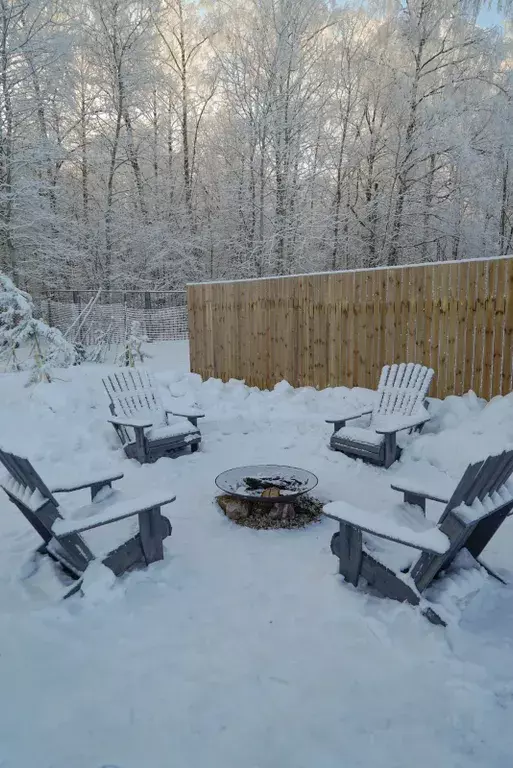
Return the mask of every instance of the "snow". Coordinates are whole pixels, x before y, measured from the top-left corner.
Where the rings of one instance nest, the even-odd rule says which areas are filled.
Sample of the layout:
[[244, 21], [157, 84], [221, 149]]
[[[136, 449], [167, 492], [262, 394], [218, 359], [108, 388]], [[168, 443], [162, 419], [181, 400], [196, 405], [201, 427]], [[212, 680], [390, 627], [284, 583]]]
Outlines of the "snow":
[[455, 512], [462, 521], [469, 522], [475, 522], [484, 517], [485, 517], [498, 508], [505, 506], [513, 501], [513, 483], [510, 481], [495, 492], [486, 496], [481, 500], [477, 497], [471, 505], [461, 505], [456, 508]]
[[198, 429], [185, 419], [178, 419], [169, 424], [152, 428], [147, 431], [146, 436], [149, 441], [154, 441], [169, 437], [193, 433], [198, 434]]
[[[52, 532], [57, 537], [63, 537], [70, 533], [84, 531], [111, 523], [144, 511], [159, 507], [174, 501], [176, 497], [172, 493], [155, 490], [151, 490], [134, 497], [125, 499], [117, 497], [113, 502], [111, 493], [106, 500], [94, 501], [90, 504], [77, 510], [76, 519], [57, 519], [52, 526]], [[65, 514], [65, 509], [60, 509], [61, 513]]]
[[[323, 511], [329, 517], [358, 526], [366, 531], [386, 538], [397, 539], [404, 543], [416, 548], [441, 554], [447, 551], [450, 545], [448, 537], [432, 525], [422, 530], [416, 530], [395, 519], [396, 513], [406, 511], [410, 513], [410, 522], [414, 521], [415, 508], [410, 505], [403, 504], [401, 509], [394, 508], [386, 510], [386, 514], [361, 509], [342, 501], [334, 501], [325, 505]], [[421, 512], [416, 522], [421, 524], [424, 520]]]
[[403, 414], [385, 415], [376, 417], [372, 422], [372, 427], [379, 433], [383, 434], [393, 432], [398, 432], [406, 429], [410, 429], [421, 424], [425, 423], [430, 420], [430, 415], [423, 409], [412, 416], [404, 416]]
[[54, 480], [55, 484], [50, 489], [52, 493], [68, 492], [87, 487], [88, 488], [94, 484], [107, 483], [115, 480], [119, 480], [123, 477], [123, 473], [117, 472], [106, 471], [96, 472], [93, 474], [80, 473], [70, 477], [69, 474], [56, 481]]
[[130, 416], [116, 417], [110, 416], [108, 420], [111, 423], [120, 426], [126, 426], [144, 428], [150, 428], [152, 425], [152, 415], [148, 414], [147, 418], [138, 418]]
[[326, 419], [327, 423], [334, 423], [338, 421], [346, 421], [362, 417], [363, 416], [372, 414], [372, 409], [368, 408], [360, 408], [355, 410], [349, 411], [345, 413], [340, 416], [335, 417], [331, 417]]
[[[370, 590], [344, 584], [328, 545], [338, 525], [329, 519], [298, 531], [259, 531], [238, 527], [222, 515], [214, 503], [216, 475], [240, 464], [287, 464], [310, 470], [320, 478], [315, 493], [324, 503], [337, 499], [383, 516], [402, 498], [389, 487], [397, 477], [421, 480], [436, 469], [456, 483], [470, 461], [513, 447], [513, 395], [494, 399], [488, 404], [472, 395], [430, 403], [431, 420], [420, 435], [403, 434], [403, 457], [387, 471], [329, 450], [330, 427], [323, 420], [331, 414], [367, 405], [374, 396], [365, 389], [293, 389], [284, 383], [267, 393], [236, 382], [205, 381], [187, 371], [187, 344], [151, 344], [149, 366], [164, 389], [205, 411], [199, 452], [142, 466], [125, 458], [108, 417], [108, 400], [100, 379], [114, 368], [88, 365], [56, 371], [57, 381], [24, 388], [26, 374], [0, 374], [0, 433], [3, 444], [29, 455], [50, 488], [53, 478], [112, 470], [126, 475], [114, 485], [132, 497], [152, 489], [176, 493], [176, 501], [163, 511], [174, 526], [162, 562], [114, 581], [97, 564], [87, 571], [86, 596], [59, 600], [64, 589], [50, 560], [32, 555], [41, 540], [6, 496], [0, 495], [0, 758], [1, 768], [167, 768], [174, 766], [221, 768], [327, 768], [410, 767], [505, 768], [511, 764], [513, 699], [513, 588], [494, 581], [461, 557], [450, 577], [434, 585], [425, 596], [449, 623], [447, 630], [431, 626], [416, 608], [380, 598]], [[512, 584], [513, 520], [507, 520], [482, 557]], [[96, 554], [111, 535], [129, 538], [138, 521], [127, 520], [83, 534]], [[72, 520], [88, 499], [87, 489], [64, 497]], [[428, 501], [426, 518], [434, 523], [444, 506]]]
[[451, 497], [456, 487], [457, 483], [442, 472], [431, 467], [422, 479], [416, 478], [396, 477], [394, 481], [394, 488], [402, 491], [424, 496], [442, 502], [447, 502]]
[[335, 437], [344, 439], [351, 442], [362, 443], [378, 446], [382, 444], [384, 440], [384, 436], [382, 434], [378, 434], [370, 428], [365, 428], [354, 426], [349, 427], [343, 427], [333, 434]]
[[45, 504], [47, 500], [38, 489], [32, 490], [26, 486], [18, 482], [10, 475], [6, 473], [0, 481], [0, 485], [12, 494], [16, 498], [32, 511], [36, 511]]

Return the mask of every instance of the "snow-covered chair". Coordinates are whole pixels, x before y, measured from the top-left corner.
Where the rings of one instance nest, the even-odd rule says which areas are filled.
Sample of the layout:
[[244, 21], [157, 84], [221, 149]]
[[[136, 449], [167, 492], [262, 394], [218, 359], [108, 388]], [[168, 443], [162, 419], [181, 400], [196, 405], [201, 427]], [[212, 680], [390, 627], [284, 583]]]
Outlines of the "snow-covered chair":
[[[331, 550], [339, 558], [339, 571], [347, 581], [357, 587], [361, 577], [385, 597], [416, 605], [423, 602], [423, 612], [431, 622], [439, 624], [447, 623], [433, 609], [425, 604], [422, 594], [442, 572], [446, 571], [463, 548], [491, 575], [498, 579], [504, 581], [478, 558], [513, 508], [513, 482], [509, 480], [513, 469], [513, 451], [508, 451], [469, 466], [449, 497], [444, 489], [423, 487], [421, 483], [409, 481], [396, 481], [391, 488], [403, 492], [406, 503], [388, 511], [373, 512], [360, 509], [342, 501], [334, 501], [324, 507], [323, 514], [339, 522], [340, 530], [332, 537]], [[446, 506], [437, 524], [429, 523], [423, 515], [426, 499], [445, 502]], [[417, 509], [409, 504], [418, 504]]]
[[164, 456], [172, 455], [182, 451], [188, 447], [195, 453], [201, 441], [201, 434], [196, 422], [205, 415], [195, 407], [178, 409], [164, 406], [157, 386], [147, 370], [136, 368], [125, 368], [104, 378], [103, 382], [110, 399], [110, 410], [113, 417], [109, 420], [114, 426], [128, 457], [137, 459], [141, 463], [151, 463]]
[[[161, 514], [161, 506], [175, 501], [175, 496], [167, 491], [151, 491], [136, 498], [124, 498], [117, 493], [107, 494], [102, 489], [112, 488], [112, 482], [123, 477], [123, 473], [107, 472], [79, 476], [75, 481], [65, 482], [49, 487], [45, 484], [28, 459], [0, 449], [0, 461], [7, 471], [0, 479], [0, 485], [11, 501], [21, 512], [43, 540], [43, 544], [37, 551], [41, 554], [47, 554], [62, 565], [68, 573], [79, 579], [88, 565], [95, 557], [80, 533], [137, 515], [140, 532], [101, 558], [102, 562], [117, 576], [137, 566], [144, 566], [163, 559], [163, 539], [170, 535], [172, 530], [169, 520]], [[90, 487], [91, 503], [80, 508], [74, 514], [74, 519], [66, 519], [62, 508], [53, 494], [66, 493]]]
[[[404, 430], [419, 430], [430, 417], [425, 406], [425, 399], [435, 371], [419, 364], [405, 363], [383, 367], [378, 387], [378, 396], [374, 406], [351, 410], [334, 418], [325, 419], [335, 427], [330, 440], [330, 448], [388, 468], [400, 456], [400, 449], [397, 445], [397, 432]], [[346, 422], [368, 415], [371, 416], [369, 426], [346, 426]]]

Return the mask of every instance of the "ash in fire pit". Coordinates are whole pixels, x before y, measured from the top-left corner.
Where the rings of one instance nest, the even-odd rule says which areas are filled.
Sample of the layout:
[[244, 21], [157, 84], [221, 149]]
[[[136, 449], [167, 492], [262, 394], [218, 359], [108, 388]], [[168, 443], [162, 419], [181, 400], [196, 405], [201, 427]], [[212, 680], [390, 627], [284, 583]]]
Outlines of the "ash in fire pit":
[[277, 476], [273, 477], [253, 477], [249, 476], [242, 479], [247, 491], [247, 496], [251, 495], [265, 497], [274, 497], [295, 495], [306, 492], [302, 488], [301, 480], [292, 477], [288, 479]]
[[314, 488], [318, 482], [316, 476], [309, 472], [298, 468], [275, 465], [260, 465], [262, 466], [240, 467], [224, 472], [216, 478], [216, 484], [225, 493], [217, 499], [220, 507], [228, 517], [239, 524], [255, 528], [298, 528], [308, 524], [320, 516], [322, 505], [305, 494]]

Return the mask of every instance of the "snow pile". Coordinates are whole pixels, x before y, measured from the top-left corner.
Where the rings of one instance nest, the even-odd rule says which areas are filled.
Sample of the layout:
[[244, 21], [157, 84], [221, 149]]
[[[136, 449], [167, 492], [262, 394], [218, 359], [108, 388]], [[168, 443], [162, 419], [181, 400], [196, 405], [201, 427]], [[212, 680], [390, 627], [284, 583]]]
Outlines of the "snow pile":
[[[434, 765], [503, 768], [511, 763], [513, 596], [513, 588], [494, 582], [462, 557], [444, 591], [435, 583], [428, 596], [450, 621], [448, 630], [432, 627], [414, 608], [384, 600], [365, 589], [356, 590], [341, 581], [328, 545], [337, 523], [327, 519], [300, 531], [260, 531], [236, 526], [216, 509], [214, 477], [227, 468], [249, 464], [276, 463], [307, 468], [320, 478], [316, 493], [323, 502], [339, 500], [379, 516], [401, 499], [389, 484], [401, 476], [417, 482], [442, 474], [454, 484], [470, 460], [513, 446], [513, 397], [498, 398], [487, 404], [471, 395], [430, 404], [433, 417], [422, 435], [403, 435], [404, 457], [387, 472], [328, 450], [330, 427], [323, 419], [373, 403], [374, 393], [359, 389], [293, 389], [284, 382], [265, 393], [238, 382], [202, 381], [173, 359], [173, 346], [153, 345], [150, 363], [167, 399], [205, 411], [199, 452], [142, 466], [125, 458], [108, 418], [108, 401], [100, 379], [113, 367], [86, 365], [59, 373], [60, 381], [24, 390], [18, 374], [0, 375], [0, 442], [30, 456], [50, 487], [89, 472], [125, 473], [114, 485], [129, 497], [172, 490], [177, 500], [163, 511], [173, 524], [173, 535], [165, 540], [165, 561], [115, 581], [97, 563], [85, 572], [85, 597], [58, 601], [49, 560], [31, 557], [40, 540], [4, 494], [0, 498], [0, 763], [7, 768], [50, 765], [54, 768], [208, 766], [212, 768], [341, 767], [430, 768]], [[513, 528], [509, 520], [484, 554], [484, 559], [510, 581]], [[134, 521], [126, 520], [84, 534], [94, 552], [103, 547], [112, 527], [130, 536]], [[86, 490], [61, 497], [71, 520], [89, 500]], [[428, 503], [427, 520], [435, 520], [442, 506]], [[183, 361], [184, 345], [177, 345], [177, 356]]]

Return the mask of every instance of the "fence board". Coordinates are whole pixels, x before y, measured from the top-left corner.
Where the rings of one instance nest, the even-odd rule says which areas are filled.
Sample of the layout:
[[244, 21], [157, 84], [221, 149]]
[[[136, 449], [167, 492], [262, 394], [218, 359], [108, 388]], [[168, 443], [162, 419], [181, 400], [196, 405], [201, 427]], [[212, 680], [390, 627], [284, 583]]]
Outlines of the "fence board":
[[248, 384], [268, 388], [284, 377], [294, 386], [360, 386], [375, 387], [383, 364], [404, 361], [420, 362], [434, 367], [436, 374], [432, 395], [462, 394], [470, 389], [485, 397], [509, 392], [512, 386], [513, 302], [513, 259], [483, 260], [469, 262], [441, 263], [404, 267], [222, 283], [200, 284], [188, 286], [191, 369], [205, 377], [244, 378]]
[[446, 391], [450, 394], [454, 394], [456, 388], [455, 375], [457, 366], [456, 360], [458, 322], [458, 309], [457, 305], [458, 287], [458, 264], [452, 264], [448, 266], [448, 298], [447, 319], [448, 327], [446, 357]]
[[424, 269], [425, 275], [425, 285], [424, 289], [425, 293], [424, 299], [425, 315], [425, 331], [424, 356], [425, 363], [436, 370], [432, 360], [432, 345], [433, 323], [433, 275], [434, 267], [431, 265], [427, 265]]
[[478, 266], [477, 286], [476, 309], [475, 351], [474, 360], [474, 369], [473, 373], [474, 381], [478, 391], [484, 395], [484, 353], [485, 341], [486, 319], [486, 299], [489, 286], [488, 279], [488, 265], [482, 261]]
[[483, 387], [482, 389], [484, 397], [488, 398], [491, 396], [493, 371], [493, 345], [494, 327], [498, 319], [495, 314], [496, 300], [496, 292], [497, 262], [489, 264], [489, 270], [488, 277], [489, 285], [486, 296], [484, 300], [486, 319], [484, 335], [483, 372]]
[[[503, 355], [502, 388], [501, 392], [513, 390], [513, 361], [512, 357], [513, 353], [513, 260], [507, 260], [506, 265], [507, 275], [505, 283], [506, 288], [505, 297], [506, 304], [505, 311], [504, 334]], [[498, 394], [498, 391], [493, 394]]]
[[507, 285], [507, 262], [502, 259], [497, 265], [496, 303], [495, 310], [495, 316], [493, 350], [493, 378], [491, 386], [491, 393], [497, 392], [500, 388], [503, 375], [503, 356], [502, 351], [504, 347], [505, 339], [504, 340], [505, 330], [504, 325], [506, 306], [506, 299], [503, 287]]
[[468, 287], [467, 275], [468, 271], [465, 264], [458, 264], [456, 306], [457, 320], [456, 343], [456, 351], [455, 370], [454, 389], [457, 390], [459, 383], [464, 380], [465, 376], [466, 352], [465, 348], [467, 335], [466, 325], [467, 323], [467, 311], [465, 297], [467, 293]]

